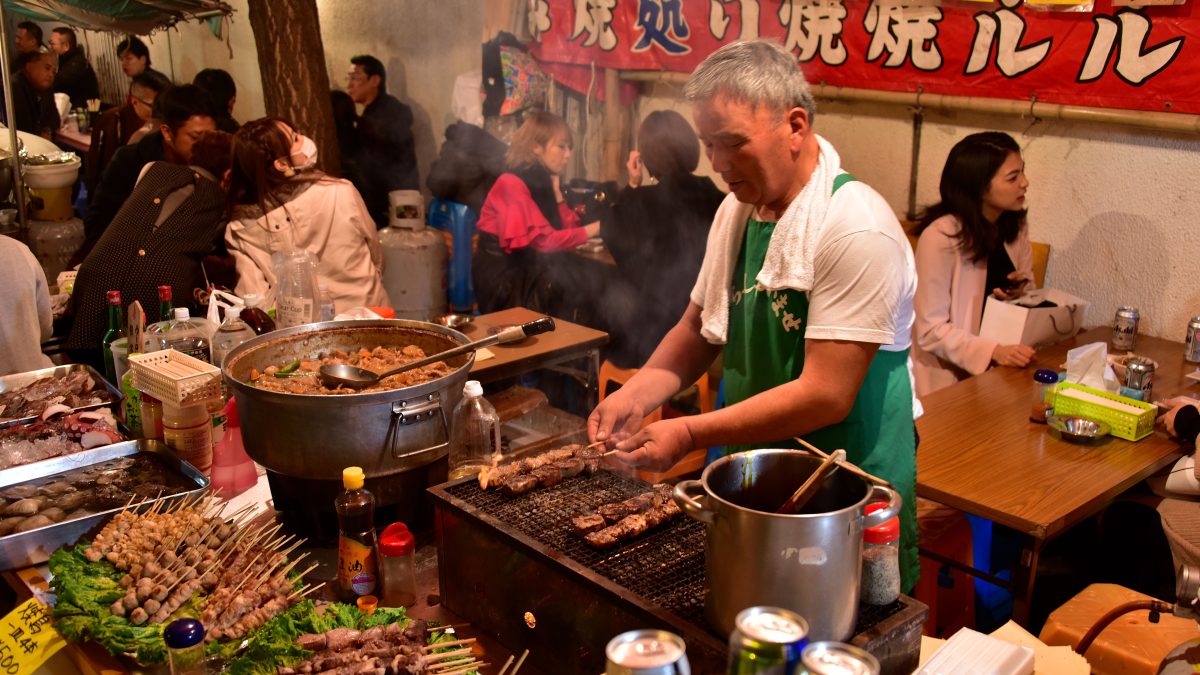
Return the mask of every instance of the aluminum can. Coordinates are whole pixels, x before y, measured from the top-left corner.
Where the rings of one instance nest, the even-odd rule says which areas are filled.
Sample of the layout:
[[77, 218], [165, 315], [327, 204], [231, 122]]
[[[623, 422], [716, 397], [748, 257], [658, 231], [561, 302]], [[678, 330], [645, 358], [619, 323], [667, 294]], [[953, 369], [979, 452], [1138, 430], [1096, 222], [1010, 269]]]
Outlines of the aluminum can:
[[682, 638], [667, 631], [648, 629], [625, 632], [613, 638], [606, 647], [607, 662], [605, 675], [690, 675], [690, 668], [685, 651], [685, 644]]
[[800, 615], [786, 609], [771, 607], [752, 607], [739, 612], [735, 619], [735, 628], [729, 640], [729, 658], [727, 675], [793, 675], [800, 664], [803, 649], [808, 643], [808, 624]]
[[835, 642], [815, 642], [810, 644], [802, 652], [802, 667], [798, 675], [880, 675], [880, 664], [874, 656], [862, 649], [851, 645]]
[[1184, 357], [1186, 361], [1200, 363], [1200, 316], [1189, 319], [1185, 339], [1185, 346]]
[[1125, 360], [1126, 374], [1125, 382], [1121, 394], [1147, 402], [1152, 401], [1152, 390], [1155, 373], [1155, 364], [1150, 358], [1135, 356]]
[[1111, 341], [1113, 349], [1131, 351], [1135, 348], [1138, 325], [1140, 315], [1137, 308], [1130, 306], [1121, 306], [1117, 311], [1114, 318]]

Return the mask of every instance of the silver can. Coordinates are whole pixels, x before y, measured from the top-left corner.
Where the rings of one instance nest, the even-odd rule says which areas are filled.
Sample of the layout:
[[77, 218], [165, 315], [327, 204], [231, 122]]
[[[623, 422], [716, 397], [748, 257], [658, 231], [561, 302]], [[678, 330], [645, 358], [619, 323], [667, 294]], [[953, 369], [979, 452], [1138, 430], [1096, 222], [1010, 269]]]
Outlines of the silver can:
[[605, 675], [690, 675], [690, 667], [686, 657], [685, 644], [682, 638], [667, 631], [649, 629], [630, 631], [620, 634], [609, 641], [606, 650], [607, 665]]
[[1132, 351], [1135, 347], [1140, 315], [1137, 308], [1130, 306], [1120, 306], [1115, 315], [1112, 332], [1112, 347], [1116, 350]]
[[1200, 362], [1200, 316], [1189, 319], [1185, 339], [1185, 346], [1184, 357], [1186, 361], [1193, 362]]
[[802, 672], [806, 675], [879, 675], [881, 669], [879, 661], [872, 655], [859, 647], [837, 642], [813, 642], [804, 649], [802, 657]]
[[1126, 376], [1122, 394], [1147, 402], [1152, 401], [1152, 388], [1156, 368], [1154, 361], [1148, 358], [1139, 356], [1133, 356], [1125, 360]]

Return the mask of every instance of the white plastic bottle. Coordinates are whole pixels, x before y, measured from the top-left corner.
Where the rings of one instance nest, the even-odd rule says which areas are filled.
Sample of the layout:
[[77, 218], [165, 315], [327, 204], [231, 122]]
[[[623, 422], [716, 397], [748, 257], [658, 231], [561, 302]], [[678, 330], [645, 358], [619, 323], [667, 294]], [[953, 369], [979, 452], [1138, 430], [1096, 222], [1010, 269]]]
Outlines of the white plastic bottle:
[[319, 320], [320, 303], [315, 257], [305, 249], [277, 252], [275, 258], [278, 283], [276, 297], [276, 322], [281, 329], [310, 323]]
[[494, 458], [499, 458], [501, 445], [500, 432], [500, 420], [494, 408], [483, 396], [483, 390], [479, 381], [467, 381], [464, 388], [463, 397], [454, 410], [449, 459], [449, 478], [454, 479], [476, 475], [482, 468], [493, 465]]
[[242, 343], [257, 336], [255, 332], [246, 322], [241, 320], [239, 314], [241, 307], [235, 307], [226, 313], [226, 317], [214, 335], [211, 346], [211, 362], [218, 367], [222, 366], [225, 356], [236, 347]]
[[163, 349], [173, 349], [209, 363], [210, 355], [208, 333], [199, 322], [191, 320], [188, 308], [184, 307], [174, 308], [174, 319], [169, 325], [161, 337]]

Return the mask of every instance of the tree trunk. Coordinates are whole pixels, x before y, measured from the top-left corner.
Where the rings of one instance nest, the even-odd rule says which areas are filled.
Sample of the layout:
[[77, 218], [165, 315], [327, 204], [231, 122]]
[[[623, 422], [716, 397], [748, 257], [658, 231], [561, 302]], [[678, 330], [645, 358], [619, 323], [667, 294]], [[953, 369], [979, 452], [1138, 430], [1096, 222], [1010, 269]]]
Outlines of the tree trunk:
[[317, 8], [315, 0], [249, 0], [249, 18], [256, 40], [266, 113], [291, 119], [297, 130], [312, 138], [318, 147], [320, 168], [333, 175], [340, 175], [340, 153], [333, 118], [330, 95], [330, 84], [325, 62]]

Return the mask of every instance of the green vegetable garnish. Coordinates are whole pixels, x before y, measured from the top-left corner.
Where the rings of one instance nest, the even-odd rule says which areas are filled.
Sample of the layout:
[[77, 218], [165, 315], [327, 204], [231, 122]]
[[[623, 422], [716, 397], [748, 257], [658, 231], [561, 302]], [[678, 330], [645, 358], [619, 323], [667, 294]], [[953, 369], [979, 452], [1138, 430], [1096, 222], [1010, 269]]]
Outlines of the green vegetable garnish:
[[286, 377], [298, 369], [300, 365], [300, 359], [296, 359], [274, 372], [273, 375], [277, 377]]

